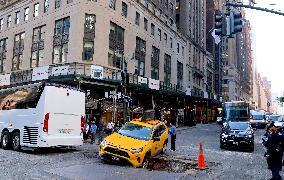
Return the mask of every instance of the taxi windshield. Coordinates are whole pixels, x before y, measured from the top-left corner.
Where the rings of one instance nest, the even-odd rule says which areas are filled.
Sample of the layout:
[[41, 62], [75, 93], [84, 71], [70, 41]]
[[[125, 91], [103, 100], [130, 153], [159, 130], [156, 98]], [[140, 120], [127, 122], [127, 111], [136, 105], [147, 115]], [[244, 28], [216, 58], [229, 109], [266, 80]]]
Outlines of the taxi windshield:
[[122, 127], [118, 132], [120, 134], [124, 136], [126, 136], [137, 139], [142, 140], [144, 140], [149, 141], [152, 133], [152, 128], [143, 126], [141, 125], [130, 123], [128, 123]]

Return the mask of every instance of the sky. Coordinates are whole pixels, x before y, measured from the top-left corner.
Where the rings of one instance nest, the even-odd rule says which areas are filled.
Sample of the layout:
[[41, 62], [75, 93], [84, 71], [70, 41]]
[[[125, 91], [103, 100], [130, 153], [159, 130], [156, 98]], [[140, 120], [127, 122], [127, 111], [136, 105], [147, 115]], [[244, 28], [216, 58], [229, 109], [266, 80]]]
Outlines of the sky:
[[[284, 16], [274, 14], [260, 11], [256, 10], [252, 10], [246, 9], [246, 19], [250, 21], [252, 28], [253, 42], [255, 42], [255, 46], [254, 50], [256, 65], [258, 71], [262, 77], [267, 77], [272, 84], [272, 93], [284, 93]], [[284, 0], [255, 0], [256, 4], [255, 7], [262, 7], [270, 9], [279, 10], [284, 13]], [[269, 5], [274, 4], [276, 5]]]

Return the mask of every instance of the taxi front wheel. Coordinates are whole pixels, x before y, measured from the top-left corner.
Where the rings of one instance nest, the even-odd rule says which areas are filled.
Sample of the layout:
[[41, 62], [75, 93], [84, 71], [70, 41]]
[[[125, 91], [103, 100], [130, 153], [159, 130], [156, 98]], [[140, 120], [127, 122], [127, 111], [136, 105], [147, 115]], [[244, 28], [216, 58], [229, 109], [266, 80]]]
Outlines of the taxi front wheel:
[[143, 161], [142, 166], [143, 169], [147, 169], [149, 164], [150, 156], [147, 154], [146, 154]]

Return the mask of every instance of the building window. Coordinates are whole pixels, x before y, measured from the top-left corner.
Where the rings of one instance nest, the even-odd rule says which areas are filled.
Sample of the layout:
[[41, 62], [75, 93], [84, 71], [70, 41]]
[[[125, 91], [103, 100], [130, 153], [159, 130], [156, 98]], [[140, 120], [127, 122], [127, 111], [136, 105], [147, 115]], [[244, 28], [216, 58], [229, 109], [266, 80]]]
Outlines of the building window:
[[44, 13], [46, 13], [49, 9], [49, 0], [44, 0]]
[[182, 45], [182, 56], [184, 56], [184, 47]]
[[170, 37], [170, 48], [172, 48], [172, 37]]
[[92, 14], [86, 14], [85, 17], [85, 24], [84, 33], [83, 50], [83, 60], [90, 61], [92, 61], [93, 60], [94, 48], [95, 28], [96, 16]]
[[122, 60], [124, 52], [124, 29], [116, 24], [112, 22], [111, 21], [110, 26], [109, 43], [108, 62], [109, 65], [117, 68], [122, 69]]
[[24, 21], [28, 21], [29, 15], [29, 7], [28, 7], [24, 9]]
[[147, 31], [148, 29], [148, 21], [145, 17], [144, 19], [144, 30]]
[[142, 78], [145, 74], [145, 65], [146, 49], [146, 41], [145, 41], [138, 37], [136, 37], [136, 41], [135, 58], [135, 63], [134, 61], [135, 67], [135, 74], [139, 76], [142, 76]]
[[20, 20], [20, 12], [19, 11], [15, 13], [15, 24], [19, 24]]
[[60, 8], [61, 4], [61, 0], [55, 0], [55, 9]]
[[166, 46], [167, 44], [167, 35], [168, 34], [164, 33], [164, 38]]
[[4, 18], [0, 19], [0, 31], [4, 30], [3, 29], [3, 22], [4, 24], [3, 19]]
[[92, 41], [84, 41], [83, 44], [83, 60], [87, 61], [91, 61], [93, 60], [94, 48], [94, 42]]
[[173, 8], [173, 3], [170, 3], [170, 11], [172, 15], [174, 13]]
[[7, 20], [7, 26], [8, 28], [11, 27], [12, 19], [11, 15], [8, 15]]
[[158, 28], [158, 33], [159, 39], [161, 42], [161, 29]]
[[70, 17], [67, 17], [56, 21], [55, 24], [54, 40], [53, 51], [53, 63], [57, 64], [58, 63], [62, 63], [67, 62], [68, 49], [69, 35], [70, 21]]
[[33, 29], [33, 41], [32, 48], [31, 52], [32, 52], [31, 58], [31, 62], [30, 67], [32, 68], [37, 67], [43, 65], [44, 52], [44, 48], [45, 30], [45, 26], [46, 28], [45, 24], [44, 26], [37, 27]]
[[84, 31], [87, 32], [95, 32], [95, 25], [96, 19], [95, 15], [90, 14], [86, 14], [85, 17], [85, 27]]
[[34, 17], [37, 17], [39, 14], [39, 3], [36, 3], [34, 6]]
[[171, 56], [170, 56], [167, 54], [165, 54], [164, 59], [165, 60], [164, 63], [164, 82], [166, 86], [170, 86], [171, 80]]
[[22, 68], [23, 56], [24, 46], [25, 32], [20, 33], [15, 35], [14, 44], [13, 54], [12, 65], [12, 71], [17, 70], [23, 69]]
[[177, 89], [178, 89], [182, 90], [183, 82], [183, 64], [181, 62], [177, 62]]
[[153, 46], [152, 47], [151, 62], [151, 78], [154, 79], [159, 80], [159, 58], [160, 50], [157, 48]]
[[6, 44], [7, 40], [6, 42], [7, 39], [1, 39], [0, 42], [0, 73], [1, 73], [5, 72], [4, 65], [5, 67], [6, 55]]
[[124, 2], [122, 2], [122, 16], [127, 17], [128, 5]]
[[173, 20], [171, 18], [170, 20], [170, 24], [172, 27], [173, 23]]
[[177, 53], [181, 52], [180, 51], [179, 43], [177, 43]]
[[136, 13], [135, 22], [135, 24], [139, 26], [140, 24], [140, 15], [137, 11]]
[[109, 0], [109, 7], [113, 9], [115, 9], [116, 1], [117, 0]]
[[153, 35], [154, 37], [155, 33], [155, 26], [152, 22], [151, 25], [151, 35]]

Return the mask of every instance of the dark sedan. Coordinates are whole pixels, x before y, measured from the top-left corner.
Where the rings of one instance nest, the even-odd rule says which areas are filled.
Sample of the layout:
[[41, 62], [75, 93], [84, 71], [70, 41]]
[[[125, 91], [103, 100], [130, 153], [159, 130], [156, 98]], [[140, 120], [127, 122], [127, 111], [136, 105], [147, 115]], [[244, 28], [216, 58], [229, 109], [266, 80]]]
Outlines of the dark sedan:
[[225, 148], [236, 147], [245, 148], [249, 150], [250, 151], [254, 151], [254, 137], [253, 130], [249, 123], [250, 122], [228, 122], [222, 129], [222, 131], [220, 135], [220, 148]]

